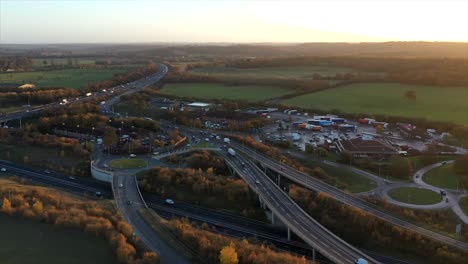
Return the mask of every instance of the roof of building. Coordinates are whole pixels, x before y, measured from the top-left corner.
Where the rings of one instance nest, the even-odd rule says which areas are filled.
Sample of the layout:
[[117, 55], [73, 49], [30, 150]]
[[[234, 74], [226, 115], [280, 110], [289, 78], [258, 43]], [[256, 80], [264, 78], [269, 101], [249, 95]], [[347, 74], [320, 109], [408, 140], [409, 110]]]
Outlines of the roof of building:
[[371, 138], [356, 138], [348, 140], [343, 140], [339, 142], [339, 148], [346, 151], [353, 153], [372, 154], [397, 154], [398, 152], [391, 146], [383, 141]]
[[186, 105], [188, 106], [195, 107], [206, 107], [212, 104], [209, 103], [195, 102], [192, 103]]
[[24, 84], [18, 87], [19, 88], [23, 88], [21, 89], [28, 88], [33, 88], [37, 87], [33, 84], [28, 83]]

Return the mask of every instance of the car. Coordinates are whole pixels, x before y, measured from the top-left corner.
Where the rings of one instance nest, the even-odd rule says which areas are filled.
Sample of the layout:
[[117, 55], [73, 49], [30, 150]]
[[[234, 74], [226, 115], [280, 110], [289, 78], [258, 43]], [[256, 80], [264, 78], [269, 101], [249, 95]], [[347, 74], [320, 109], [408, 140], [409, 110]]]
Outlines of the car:
[[0, 171], [2, 172], [6, 172], [8, 170], [5, 168], [1, 168]]
[[255, 183], [257, 184], [261, 183], [257, 180], [255, 180]]
[[121, 182], [119, 185], [119, 188], [123, 188], [123, 184]]
[[245, 167], [245, 163], [243, 162], [241, 162], [241, 164], [244, 168]]
[[440, 195], [445, 196], [446, 196], [446, 191], [444, 190], [440, 190]]
[[106, 162], [103, 166], [104, 168], [108, 168], [109, 166]]
[[96, 196], [100, 196], [103, 194], [99, 191], [98, 191], [96, 192], [95, 193]]
[[166, 199], [165, 202], [166, 204], [173, 205], [174, 203], [175, 202], [171, 199]]
[[135, 158], [137, 156], [134, 154], [130, 154], [129, 157], [131, 158]]
[[359, 259], [356, 259], [354, 263], [357, 264], [368, 264], [368, 263], [365, 259], [361, 258], [357, 258]]
[[48, 170], [44, 170], [44, 173], [46, 174], [50, 174], [52, 173]]
[[153, 152], [153, 155], [159, 155], [161, 153], [159, 152]]
[[446, 165], [447, 163], [445, 160], [443, 163], [442, 161], [442, 165]]
[[127, 200], [127, 204], [130, 205], [133, 203], [129, 200]]
[[284, 171], [284, 167], [282, 165], [280, 168], [281, 171]]
[[450, 202], [449, 201], [448, 197], [447, 199], [446, 197], [446, 203]]
[[71, 180], [75, 180], [76, 178], [72, 176], [67, 177]]

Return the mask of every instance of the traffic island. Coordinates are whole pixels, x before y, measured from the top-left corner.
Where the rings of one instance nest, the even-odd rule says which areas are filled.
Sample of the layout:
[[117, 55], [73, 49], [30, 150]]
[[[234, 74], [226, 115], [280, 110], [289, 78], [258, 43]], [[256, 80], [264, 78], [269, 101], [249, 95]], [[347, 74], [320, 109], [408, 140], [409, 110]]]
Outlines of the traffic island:
[[433, 191], [427, 189], [414, 187], [402, 187], [398, 188], [392, 189], [388, 192], [388, 196], [396, 201], [408, 204], [421, 205], [431, 205], [439, 203], [442, 201], [441, 195]]
[[137, 169], [142, 168], [147, 166], [147, 161], [142, 159], [134, 158], [125, 158], [121, 159], [116, 159], [109, 162], [108, 163], [109, 166], [115, 169]]
[[427, 172], [423, 177], [423, 181], [428, 184], [442, 188], [446, 189], [457, 190], [465, 189], [465, 191], [468, 187], [464, 182], [468, 179], [468, 175], [462, 175], [455, 172], [453, 164], [448, 164], [433, 169]]

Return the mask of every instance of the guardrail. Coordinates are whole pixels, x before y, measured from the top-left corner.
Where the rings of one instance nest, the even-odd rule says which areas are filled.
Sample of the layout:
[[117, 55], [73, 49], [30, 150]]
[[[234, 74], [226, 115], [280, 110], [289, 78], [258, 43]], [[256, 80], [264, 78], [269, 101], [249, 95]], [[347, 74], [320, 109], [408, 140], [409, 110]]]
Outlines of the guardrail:
[[107, 182], [112, 184], [113, 176], [113, 172], [101, 169], [94, 165], [95, 160], [92, 160], [91, 163], [90, 167], [91, 169], [91, 174], [93, 177], [94, 178], [101, 181]]

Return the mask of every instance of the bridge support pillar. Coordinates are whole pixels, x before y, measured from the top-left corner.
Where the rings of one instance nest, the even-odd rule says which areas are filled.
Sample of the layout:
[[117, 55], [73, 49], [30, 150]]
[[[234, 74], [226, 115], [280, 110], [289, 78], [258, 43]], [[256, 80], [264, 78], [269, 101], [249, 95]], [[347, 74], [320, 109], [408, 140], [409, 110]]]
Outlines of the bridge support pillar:
[[289, 226], [287, 229], [287, 240], [290, 241], [291, 239], [291, 232]]
[[265, 204], [260, 196], [259, 195], [259, 199], [260, 205], [262, 209], [266, 209]]

